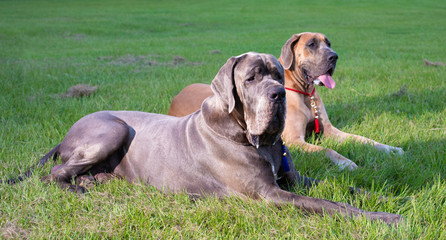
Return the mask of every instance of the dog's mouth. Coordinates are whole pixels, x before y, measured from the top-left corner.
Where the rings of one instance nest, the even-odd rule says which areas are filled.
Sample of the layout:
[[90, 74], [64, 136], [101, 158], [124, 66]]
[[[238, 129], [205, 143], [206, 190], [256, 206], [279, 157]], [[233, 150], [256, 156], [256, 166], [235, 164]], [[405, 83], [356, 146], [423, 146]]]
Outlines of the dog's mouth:
[[277, 142], [280, 138], [280, 134], [268, 134], [256, 135], [252, 135], [248, 133], [249, 139], [248, 137], [250, 144], [257, 148], [258, 148], [261, 146], [270, 146], [276, 144]]
[[279, 106], [274, 109], [268, 122], [265, 127], [262, 127], [263, 130], [259, 131], [250, 132], [248, 129], [247, 134], [247, 138], [250, 143], [257, 148], [268, 145], [269, 146], [273, 145], [279, 140], [284, 128], [285, 122], [285, 112], [283, 111], [284, 107]]
[[325, 73], [321, 75], [311, 76], [313, 75], [309, 74], [307, 70], [303, 69], [303, 74], [306, 80], [309, 85], [313, 84], [321, 86], [324, 86], [330, 89], [332, 89], [334, 88], [336, 84], [332, 77], [332, 75], [334, 72], [334, 67], [332, 67]]

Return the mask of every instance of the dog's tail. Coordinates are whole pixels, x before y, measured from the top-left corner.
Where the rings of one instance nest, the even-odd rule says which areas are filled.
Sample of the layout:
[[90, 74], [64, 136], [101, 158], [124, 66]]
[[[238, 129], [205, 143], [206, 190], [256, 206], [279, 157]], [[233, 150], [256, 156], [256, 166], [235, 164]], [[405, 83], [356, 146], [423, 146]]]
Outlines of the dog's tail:
[[36, 166], [31, 167], [27, 172], [23, 174], [18, 176], [19, 177], [9, 179], [5, 181], [1, 180], [0, 179], [0, 184], [6, 183], [11, 184], [11, 185], [22, 181], [31, 176], [33, 172], [36, 167], [43, 167], [49, 159], [53, 156], [53, 160], [57, 160], [56, 159], [58, 156], [58, 152], [60, 145], [59, 143], [57, 146], [56, 146], [51, 150], [44, 156], [42, 157], [36, 165]]

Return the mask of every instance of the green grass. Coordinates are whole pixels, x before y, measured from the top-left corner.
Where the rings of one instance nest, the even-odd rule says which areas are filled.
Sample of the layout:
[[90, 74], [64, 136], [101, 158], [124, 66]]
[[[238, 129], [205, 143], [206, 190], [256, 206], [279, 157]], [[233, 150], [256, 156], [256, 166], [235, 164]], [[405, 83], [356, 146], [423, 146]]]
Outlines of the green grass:
[[[341, 171], [321, 154], [304, 154], [293, 148], [293, 157], [299, 172], [329, 182], [310, 190], [295, 188], [298, 194], [346, 202], [369, 211], [384, 211], [401, 214], [405, 219], [398, 228], [362, 219], [341, 219], [335, 216], [317, 216], [305, 214], [288, 205], [279, 209], [265, 202], [246, 201], [235, 198], [219, 200], [212, 197], [192, 202], [184, 194], [165, 195], [150, 187], [118, 181], [97, 186], [81, 198], [55, 187], [42, 184], [39, 179], [50, 172], [52, 163], [34, 173], [30, 179], [15, 185], [0, 185], [0, 237], [41, 239], [56, 238], [92, 239], [105, 238], [194, 238], [232, 238], [387, 239], [446, 239], [446, 140], [445, 81], [446, 67], [423, 66], [423, 59], [445, 62], [446, 2], [437, 0], [415, 1], [283, 1], [276, 3], [265, 1], [4, 1], [0, 3], [0, 178], [4, 179], [24, 172], [62, 139], [72, 124], [86, 114], [101, 110], [136, 110], [166, 114], [172, 97], [188, 84], [196, 82], [209, 83], [228, 58], [249, 51], [264, 52], [279, 56], [282, 45], [292, 34], [305, 31], [321, 32], [327, 35], [340, 57], [334, 78], [338, 86], [333, 90], [319, 89], [333, 124], [344, 131], [366, 136], [386, 144], [402, 147], [406, 151], [404, 156], [387, 155], [372, 148], [351, 142], [340, 144], [331, 141], [309, 140], [334, 149], [356, 162], [361, 167], [353, 172]], [[62, 99], [57, 96], [79, 82], [100, 87], [95, 95], [79, 99]], [[371, 193], [370, 197], [348, 194], [348, 186], [362, 187]], [[184, 57], [186, 61], [176, 65], [172, 64], [176, 56]], [[389, 201], [380, 203], [378, 195], [390, 196]], [[211, 50], [219, 50], [221, 54], [212, 54]]]

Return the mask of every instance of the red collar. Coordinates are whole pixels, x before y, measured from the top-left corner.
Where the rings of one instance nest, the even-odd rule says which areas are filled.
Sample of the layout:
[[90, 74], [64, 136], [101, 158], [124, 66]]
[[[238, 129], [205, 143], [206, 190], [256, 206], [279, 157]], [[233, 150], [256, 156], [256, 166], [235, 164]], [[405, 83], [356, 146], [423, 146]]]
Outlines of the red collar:
[[294, 89], [285, 87], [286, 90], [294, 91], [295, 92], [309, 96], [311, 101], [311, 107], [314, 108], [315, 122], [315, 126], [314, 131], [315, 133], [319, 133], [319, 127], [318, 112], [317, 108], [316, 103], [314, 100], [314, 96], [313, 95], [315, 91], [315, 88], [313, 88], [313, 90], [310, 94], [306, 92], [301, 91]]
[[315, 88], [313, 88], [313, 92], [312, 90], [311, 94], [305, 92], [290, 88], [286, 87], [284, 88], [287, 90], [293, 91], [295, 92], [306, 95], [311, 97], [314, 93], [315, 92]]

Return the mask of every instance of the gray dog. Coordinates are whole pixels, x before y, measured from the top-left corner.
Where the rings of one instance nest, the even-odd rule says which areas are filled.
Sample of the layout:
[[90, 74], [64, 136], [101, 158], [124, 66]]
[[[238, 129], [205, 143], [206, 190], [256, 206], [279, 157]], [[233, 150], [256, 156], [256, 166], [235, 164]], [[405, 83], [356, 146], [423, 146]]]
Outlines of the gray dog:
[[61, 157], [62, 164], [54, 167], [49, 175], [42, 178], [44, 182], [55, 182], [61, 186], [74, 192], [84, 192], [83, 187], [71, 184], [72, 177], [84, 174], [95, 176], [102, 174], [118, 175], [131, 182], [140, 181], [167, 192], [186, 192], [192, 195], [214, 195], [221, 197], [233, 195], [266, 200], [278, 205], [287, 203], [294, 204], [297, 208], [314, 213], [339, 213], [345, 216], [364, 215], [371, 219], [380, 219], [387, 223], [397, 223], [401, 216], [382, 212], [367, 212], [342, 203], [296, 195], [279, 188], [300, 182], [311, 186], [311, 179], [300, 176], [296, 170], [287, 148], [282, 144], [280, 136], [284, 128], [286, 109], [284, 82], [284, 69], [273, 55], [250, 53], [230, 58], [220, 70], [210, 86], [215, 94], [205, 100], [200, 110], [192, 114], [181, 118], [149, 113], [130, 111], [102, 111], [85, 116], [73, 125], [62, 142], [43, 158], [48, 158], [52, 155]]

